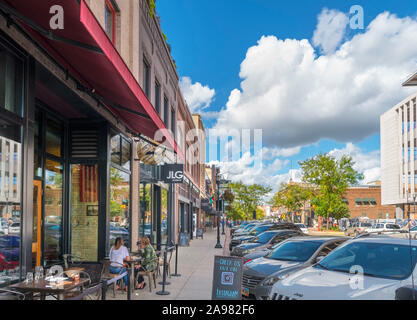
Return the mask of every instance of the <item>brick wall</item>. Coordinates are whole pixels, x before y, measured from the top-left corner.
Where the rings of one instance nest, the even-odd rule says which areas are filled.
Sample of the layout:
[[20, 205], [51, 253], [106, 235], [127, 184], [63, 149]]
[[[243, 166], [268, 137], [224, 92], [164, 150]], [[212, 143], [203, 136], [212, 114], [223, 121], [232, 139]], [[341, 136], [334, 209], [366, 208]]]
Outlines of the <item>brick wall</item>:
[[[395, 218], [395, 206], [391, 205], [381, 205], [381, 190], [380, 186], [372, 186], [370, 187], [356, 187], [349, 188], [347, 192], [345, 197], [347, 200], [351, 218], [362, 217], [366, 214], [366, 217], [373, 219], [386, 218], [386, 213], [388, 213], [390, 218]], [[375, 198], [376, 204], [363, 204], [358, 205], [355, 201], [356, 197], [361, 199], [366, 198], [370, 201], [370, 198]]]

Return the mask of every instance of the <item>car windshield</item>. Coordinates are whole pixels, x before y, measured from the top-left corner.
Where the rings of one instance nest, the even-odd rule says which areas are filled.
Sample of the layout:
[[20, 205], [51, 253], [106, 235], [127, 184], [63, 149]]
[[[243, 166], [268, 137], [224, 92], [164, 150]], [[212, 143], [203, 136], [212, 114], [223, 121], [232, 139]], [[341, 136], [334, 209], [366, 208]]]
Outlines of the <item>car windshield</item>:
[[257, 235], [269, 229], [271, 227], [269, 226], [260, 226], [258, 227], [257, 227], [251, 230], [250, 233], [252, 235]]
[[276, 233], [270, 232], [266, 232], [262, 233], [257, 236], [252, 240], [250, 242], [265, 244], [274, 236], [275, 236]]
[[352, 242], [335, 250], [318, 263], [315, 267], [333, 271], [349, 273], [354, 273], [360, 269], [362, 274], [374, 277], [401, 280], [406, 279], [411, 273], [416, 263], [417, 247], [411, 247], [412, 261], [410, 266], [410, 246], [404, 245], [377, 243], [361, 242]]
[[314, 253], [323, 243], [322, 241], [285, 241], [271, 251], [266, 257], [272, 259], [277, 260], [296, 261], [300, 262], [307, 261]]
[[306, 228], [304, 224], [295, 224], [299, 227], [302, 228]]

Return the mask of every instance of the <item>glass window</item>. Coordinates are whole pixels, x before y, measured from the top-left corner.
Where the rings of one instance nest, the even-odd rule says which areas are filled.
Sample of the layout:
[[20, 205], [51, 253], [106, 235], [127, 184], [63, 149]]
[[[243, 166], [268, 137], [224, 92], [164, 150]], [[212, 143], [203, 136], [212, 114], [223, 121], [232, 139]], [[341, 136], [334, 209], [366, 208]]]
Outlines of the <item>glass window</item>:
[[307, 261], [316, 251], [324, 242], [318, 241], [287, 241], [283, 242], [265, 257], [276, 260], [293, 261]]
[[160, 85], [157, 80], [156, 82], [155, 80], [155, 108], [158, 114], [160, 113], [160, 97], [161, 93], [160, 89]]
[[45, 184], [44, 207], [44, 259], [47, 264], [52, 264], [61, 261], [62, 245], [62, 211], [63, 173], [62, 163], [48, 159], [46, 160], [45, 175]]
[[125, 169], [130, 170], [131, 156], [131, 146], [130, 142], [123, 138], [122, 139], [122, 154], [121, 161], [122, 159], [121, 166]]
[[140, 219], [139, 234], [141, 237], [146, 236], [150, 238], [151, 238], [151, 185], [149, 184], [140, 184], [140, 196], [139, 194], [140, 202]]
[[175, 111], [173, 108], [171, 111], [171, 130], [174, 137], [174, 139], [176, 134], [175, 125], [176, 127]]
[[19, 116], [22, 116], [23, 112], [23, 65], [22, 61], [4, 49], [0, 49], [0, 107], [14, 113]]
[[0, 119], [0, 218], [0, 286], [4, 286], [19, 279], [19, 261], [21, 226], [21, 187], [22, 180], [21, 167], [22, 159], [21, 130], [20, 126], [11, 124]]
[[168, 191], [165, 189], [161, 188], [161, 242], [162, 244], [166, 244], [168, 235], [167, 218], [168, 214]]
[[250, 242], [260, 243], [262, 244], [266, 244], [272, 238], [276, 235], [276, 233], [270, 232], [264, 232], [257, 236], [252, 240]]
[[77, 165], [71, 166], [71, 195], [71, 203], [70, 207], [71, 217], [71, 253], [81, 258], [86, 261], [96, 261], [98, 253], [98, 223], [99, 205], [98, 201], [99, 197], [99, 184], [98, 186], [99, 176], [98, 165]]
[[108, 36], [113, 43], [115, 43], [115, 25], [116, 13], [110, 1], [106, 1], [105, 8], [105, 30]]
[[37, 177], [42, 177], [42, 169], [40, 155], [40, 139], [39, 135], [40, 125], [40, 116], [39, 111], [37, 108], [35, 111], [34, 136], [34, 176]]
[[63, 128], [61, 124], [51, 119], [47, 119], [46, 132], [46, 152], [57, 157], [61, 157], [61, 144]]
[[164, 95], [164, 123], [167, 128], [168, 128], [169, 114], [168, 100]]
[[143, 63], [144, 68], [143, 73], [143, 89], [147, 97], [149, 98], [150, 90], [150, 68], [149, 64], [144, 58]]
[[130, 204], [130, 175], [118, 169], [111, 167], [110, 170], [110, 215], [111, 219], [110, 230], [110, 245], [114, 244], [114, 240], [118, 237], [122, 237], [126, 246], [129, 246], [130, 214], [129, 206]]
[[121, 146], [120, 135], [116, 134], [111, 137], [111, 161], [116, 164], [119, 165], [120, 165], [121, 153]]
[[[325, 257], [316, 267], [319, 268], [321, 267], [329, 270], [347, 273], [350, 273], [351, 268], [358, 265], [362, 267], [365, 275], [373, 277], [400, 280], [406, 279], [411, 273], [416, 263], [417, 248], [413, 246], [410, 251], [410, 247], [406, 245], [362, 242], [355, 242], [346, 244]], [[410, 256], [412, 256], [412, 261], [410, 261]]]

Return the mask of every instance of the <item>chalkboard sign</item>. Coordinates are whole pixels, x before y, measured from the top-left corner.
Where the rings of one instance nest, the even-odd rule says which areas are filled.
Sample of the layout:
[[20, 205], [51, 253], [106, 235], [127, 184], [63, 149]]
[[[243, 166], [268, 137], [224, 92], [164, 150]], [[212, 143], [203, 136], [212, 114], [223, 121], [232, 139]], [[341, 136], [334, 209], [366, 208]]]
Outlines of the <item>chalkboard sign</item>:
[[203, 228], [197, 228], [196, 237], [196, 238], [201, 237], [203, 240]]
[[214, 264], [213, 277], [212, 296], [212, 300], [241, 300], [241, 294], [242, 272], [243, 260], [241, 257], [221, 256], [215, 256]]
[[180, 236], [179, 241], [179, 246], [189, 246], [189, 234], [187, 233], [180, 233], [179, 238]]

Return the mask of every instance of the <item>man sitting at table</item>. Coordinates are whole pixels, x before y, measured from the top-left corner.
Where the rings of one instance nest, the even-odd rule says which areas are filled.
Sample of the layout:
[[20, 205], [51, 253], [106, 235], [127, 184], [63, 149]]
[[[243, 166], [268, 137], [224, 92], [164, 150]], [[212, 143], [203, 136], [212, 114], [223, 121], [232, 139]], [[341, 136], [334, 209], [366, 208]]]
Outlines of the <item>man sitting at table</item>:
[[[124, 241], [121, 237], [117, 237], [114, 246], [112, 246], [109, 253], [109, 257], [111, 262], [110, 266], [110, 270], [109, 270], [111, 274], [121, 274], [125, 272], [126, 268], [124, 264], [124, 260], [129, 261], [130, 258], [128, 250], [124, 245]], [[126, 274], [123, 278], [125, 286], [125, 291], [127, 291], [128, 283], [128, 277]], [[117, 290], [121, 290], [120, 286], [117, 286]]]
[[[137, 242], [139, 254], [142, 258], [141, 265], [135, 266], [135, 278], [136, 278], [138, 271], [154, 271], [157, 267], [157, 257], [154, 248], [151, 246], [149, 238], [145, 236], [143, 237]], [[146, 285], [143, 276], [138, 276], [138, 284], [135, 289], [144, 289]]]

